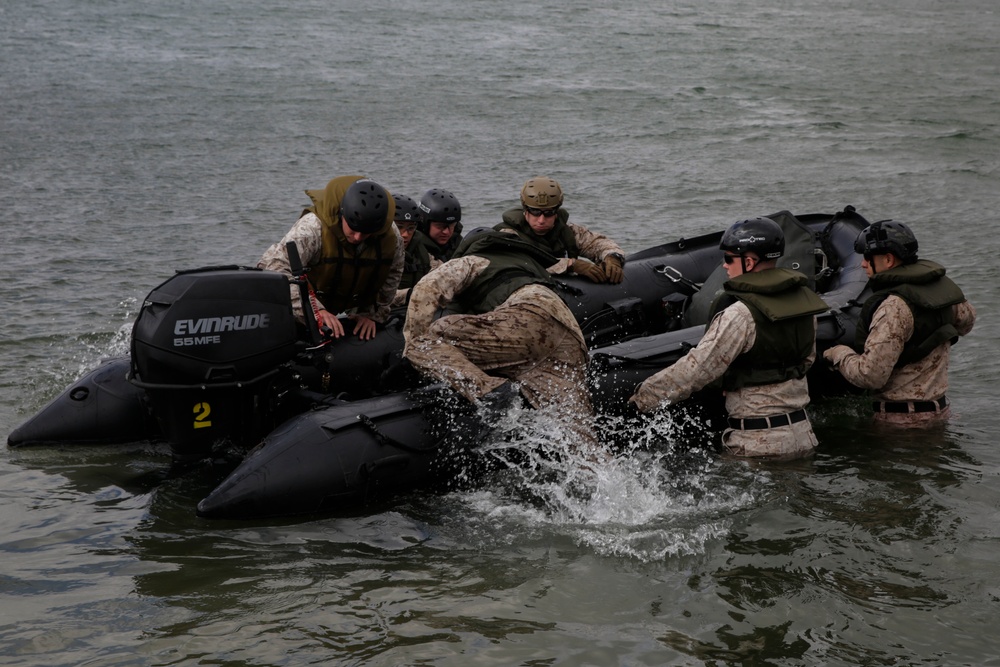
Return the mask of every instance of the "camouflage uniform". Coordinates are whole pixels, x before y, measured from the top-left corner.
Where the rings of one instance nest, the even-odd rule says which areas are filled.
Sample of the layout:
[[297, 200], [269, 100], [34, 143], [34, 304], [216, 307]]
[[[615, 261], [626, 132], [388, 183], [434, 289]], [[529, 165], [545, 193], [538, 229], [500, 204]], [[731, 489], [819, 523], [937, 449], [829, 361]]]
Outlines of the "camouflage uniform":
[[476, 255], [467, 255], [449, 261], [429, 273], [413, 288], [404, 329], [404, 355], [421, 371], [438, 380], [446, 382], [471, 402], [511, 379], [517, 382], [525, 398], [536, 408], [554, 407], [553, 413], [564, 417], [571, 426], [592, 438], [590, 422], [593, 412], [585, 380], [588, 353], [583, 335], [573, 314], [559, 297], [543, 284], [530, 284], [518, 289], [497, 308], [482, 314], [448, 315], [435, 320], [435, 313], [472, 284], [473, 280], [490, 265], [490, 260]]
[[[617, 255], [624, 258], [624, 252], [618, 244], [604, 234], [593, 232], [584, 226], [568, 222], [568, 214], [564, 209], [560, 209], [560, 219], [572, 233], [580, 257], [586, 258], [597, 264], [610, 255]], [[523, 209], [514, 207], [503, 214], [504, 222], [495, 226], [494, 230], [510, 233], [516, 233], [525, 240], [531, 241], [538, 237], [529, 232], [530, 228], [524, 218]], [[572, 265], [574, 257], [561, 257], [558, 262], [547, 269], [553, 274], [562, 274], [567, 272]], [[544, 236], [548, 238], [552, 232]], [[518, 227], [524, 230], [519, 232]]]
[[[310, 212], [303, 215], [280, 241], [267, 249], [257, 264], [258, 268], [280, 272], [292, 277], [285, 245], [288, 241], [296, 242], [303, 267], [312, 265], [321, 257], [323, 244], [322, 235], [322, 223], [316, 214]], [[387, 278], [379, 290], [375, 304], [356, 313], [369, 317], [377, 322], [384, 323], [389, 314], [390, 309], [404, 266], [404, 244], [395, 225], [391, 225], [397, 240], [395, 253]], [[295, 317], [303, 321], [303, 314], [298, 285], [291, 285], [290, 290]]]
[[[407, 307], [412, 287], [412, 285], [406, 287], [397, 289], [391, 305], [392, 309]], [[429, 265], [431, 271], [444, 263], [440, 260], [430, 257]], [[413, 284], [419, 281], [422, 275], [415, 280]]]
[[[944, 397], [948, 389], [948, 369], [951, 343], [940, 344], [921, 360], [896, 368], [896, 364], [906, 343], [914, 333], [914, 320], [912, 312], [904, 299], [890, 294], [875, 311], [862, 355], [845, 345], [836, 346], [824, 352], [824, 357], [833, 363], [848, 381], [859, 387], [875, 390], [873, 398], [878, 402], [935, 401]], [[876, 411], [875, 418], [881, 422], [907, 426], [920, 426], [944, 421], [950, 414], [950, 407], [946, 406], [933, 411], [904, 413]], [[955, 326], [961, 336], [971, 332], [976, 316], [975, 309], [966, 301], [954, 306]]]
[[[630, 400], [640, 410], [646, 412], [657, 409], [661, 405], [679, 402], [722, 376], [737, 357], [750, 351], [756, 341], [756, 327], [750, 310], [744, 303], [736, 303], [721, 311], [711, 322], [699, 344], [678, 361], [644, 381]], [[782, 458], [797, 458], [811, 453], [818, 444], [808, 418], [803, 421], [772, 428], [749, 430], [725, 429], [723, 443], [729, 453], [739, 456]], [[725, 401], [730, 418], [742, 419], [784, 414], [803, 409], [809, 404], [807, 380], [803, 377], [773, 384], [747, 386], [726, 393]], [[810, 367], [815, 358], [815, 349], [805, 362]]]

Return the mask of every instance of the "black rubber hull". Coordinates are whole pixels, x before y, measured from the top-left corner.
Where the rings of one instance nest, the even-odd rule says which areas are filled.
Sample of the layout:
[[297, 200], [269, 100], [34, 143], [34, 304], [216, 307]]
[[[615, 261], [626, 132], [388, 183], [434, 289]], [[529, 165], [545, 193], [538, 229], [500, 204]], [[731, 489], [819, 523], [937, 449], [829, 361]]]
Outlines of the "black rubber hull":
[[12, 431], [8, 437], [8, 446], [15, 447], [27, 445], [100, 444], [133, 442], [154, 439], [159, 436], [159, 428], [151, 412], [145, 392], [127, 381], [131, 361], [126, 357], [107, 360], [89, 372], [55, 398], [33, 417]]
[[198, 515], [213, 518], [252, 518], [325, 513], [366, 506], [417, 489], [443, 483], [463, 458], [463, 452], [473, 448], [484, 427], [471, 407], [462, 405], [454, 394], [445, 391], [433, 398], [414, 399], [403, 393], [333, 405], [298, 415], [271, 432], [197, 507]]

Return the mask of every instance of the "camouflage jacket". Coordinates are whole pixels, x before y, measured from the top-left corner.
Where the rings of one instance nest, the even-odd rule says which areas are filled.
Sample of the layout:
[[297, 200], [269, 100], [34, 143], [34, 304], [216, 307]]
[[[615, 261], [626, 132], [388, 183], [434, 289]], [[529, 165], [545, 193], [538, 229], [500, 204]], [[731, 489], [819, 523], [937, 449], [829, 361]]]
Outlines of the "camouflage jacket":
[[[640, 410], [646, 412], [653, 411], [662, 405], [675, 403], [683, 400], [722, 376], [736, 358], [752, 349], [756, 341], [756, 331], [753, 315], [744, 303], [736, 303], [721, 311], [709, 324], [699, 344], [674, 364], [653, 375], [641, 384], [630, 400]], [[748, 386], [726, 393], [726, 409], [731, 417], [740, 418], [771, 416], [791, 412], [805, 407], [810, 401], [805, 377], [772, 384]], [[815, 346], [806, 361], [806, 368], [810, 367], [815, 359]]]
[[[895, 368], [906, 342], [914, 333], [914, 319], [910, 309], [902, 298], [893, 295], [886, 298], [875, 311], [863, 352], [859, 354], [848, 346], [840, 345], [826, 351], [823, 356], [832, 362], [848, 381], [856, 386], [874, 390], [874, 399], [885, 401], [910, 401], [935, 400], [945, 395], [948, 388], [947, 375], [951, 346], [948, 342], [941, 344], [919, 361]], [[976, 316], [975, 309], [966, 301], [954, 306], [955, 326], [960, 336], [971, 332]]]
[[[314, 213], [306, 213], [293, 226], [280, 241], [267, 249], [257, 264], [258, 268], [280, 272], [292, 276], [285, 247], [287, 242], [294, 241], [297, 245], [303, 266], [316, 263], [322, 254], [322, 223]], [[391, 225], [397, 238], [396, 251], [387, 277], [377, 295], [375, 304], [357, 313], [369, 317], [378, 322], [384, 322], [388, 316], [405, 263], [403, 242], [396, 227]], [[293, 310], [300, 322], [304, 320], [298, 285], [290, 285]]]

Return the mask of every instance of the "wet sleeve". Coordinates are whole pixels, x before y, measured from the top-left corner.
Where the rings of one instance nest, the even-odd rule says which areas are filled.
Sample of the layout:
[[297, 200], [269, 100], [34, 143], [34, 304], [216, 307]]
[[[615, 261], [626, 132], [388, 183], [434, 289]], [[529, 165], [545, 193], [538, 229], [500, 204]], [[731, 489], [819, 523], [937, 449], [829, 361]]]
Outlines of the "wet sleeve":
[[954, 305], [955, 317], [955, 325], [960, 336], [964, 336], [971, 332], [976, 319], [976, 313], [975, 308], [967, 301]]
[[662, 405], [679, 402], [722, 376], [736, 357], [752, 348], [755, 341], [755, 330], [751, 313], [743, 303], [737, 303], [725, 309], [712, 320], [699, 344], [677, 362], [644, 381], [630, 400], [640, 410], [646, 412], [654, 410]]
[[912, 313], [904, 301], [896, 296], [890, 296], [875, 310], [863, 353], [859, 354], [851, 350], [847, 353], [842, 354], [835, 364], [845, 378], [853, 385], [868, 389], [878, 389], [885, 386], [902, 352], [906, 341], [913, 335], [914, 325]]
[[408, 347], [412, 340], [426, 334], [438, 310], [451, 302], [455, 296], [468, 287], [476, 276], [489, 266], [489, 261], [481, 257], [470, 255], [445, 262], [425, 275], [412, 289], [404, 327], [404, 338]]

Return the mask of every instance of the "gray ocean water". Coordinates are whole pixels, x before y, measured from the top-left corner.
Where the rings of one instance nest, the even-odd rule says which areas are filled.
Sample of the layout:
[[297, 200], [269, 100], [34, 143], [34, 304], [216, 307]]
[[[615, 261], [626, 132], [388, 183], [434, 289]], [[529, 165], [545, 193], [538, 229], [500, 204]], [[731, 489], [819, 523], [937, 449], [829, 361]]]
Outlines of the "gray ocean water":
[[832, 401], [813, 410], [820, 447], [813, 460], [752, 466], [713, 458], [673, 471], [670, 458], [628, 457], [608, 469], [585, 500], [553, 490], [488, 486], [474, 492], [412, 496], [357, 516], [281, 522], [216, 523], [194, 517], [193, 507], [212, 485], [197, 474], [156, 483], [170, 456], [157, 444], [0, 450], [0, 663], [7, 665], [1000, 665], [1000, 475], [996, 226], [1000, 202], [1000, 19], [995, 0], [772, 0], [496, 2], [464, 0], [378, 2], [222, 0], [30, 0], [0, 4], [0, 396], [0, 431], [5, 435], [103, 357], [126, 352], [131, 323], [145, 294], [179, 268], [252, 262], [294, 222], [310, 189], [339, 174], [365, 173], [412, 197], [437, 186], [457, 194], [468, 226], [495, 223], [527, 177], [542, 173], [561, 180], [572, 219], [614, 236], [629, 251], [780, 210], [831, 213], [850, 203], [871, 220], [892, 217], [913, 225], [924, 256], [944, 263], [980, 312], [976, 329], [954, 349], [950, 393], [956, 415], [946, 428], [922, 434], [876, 430], [858, 401]]

